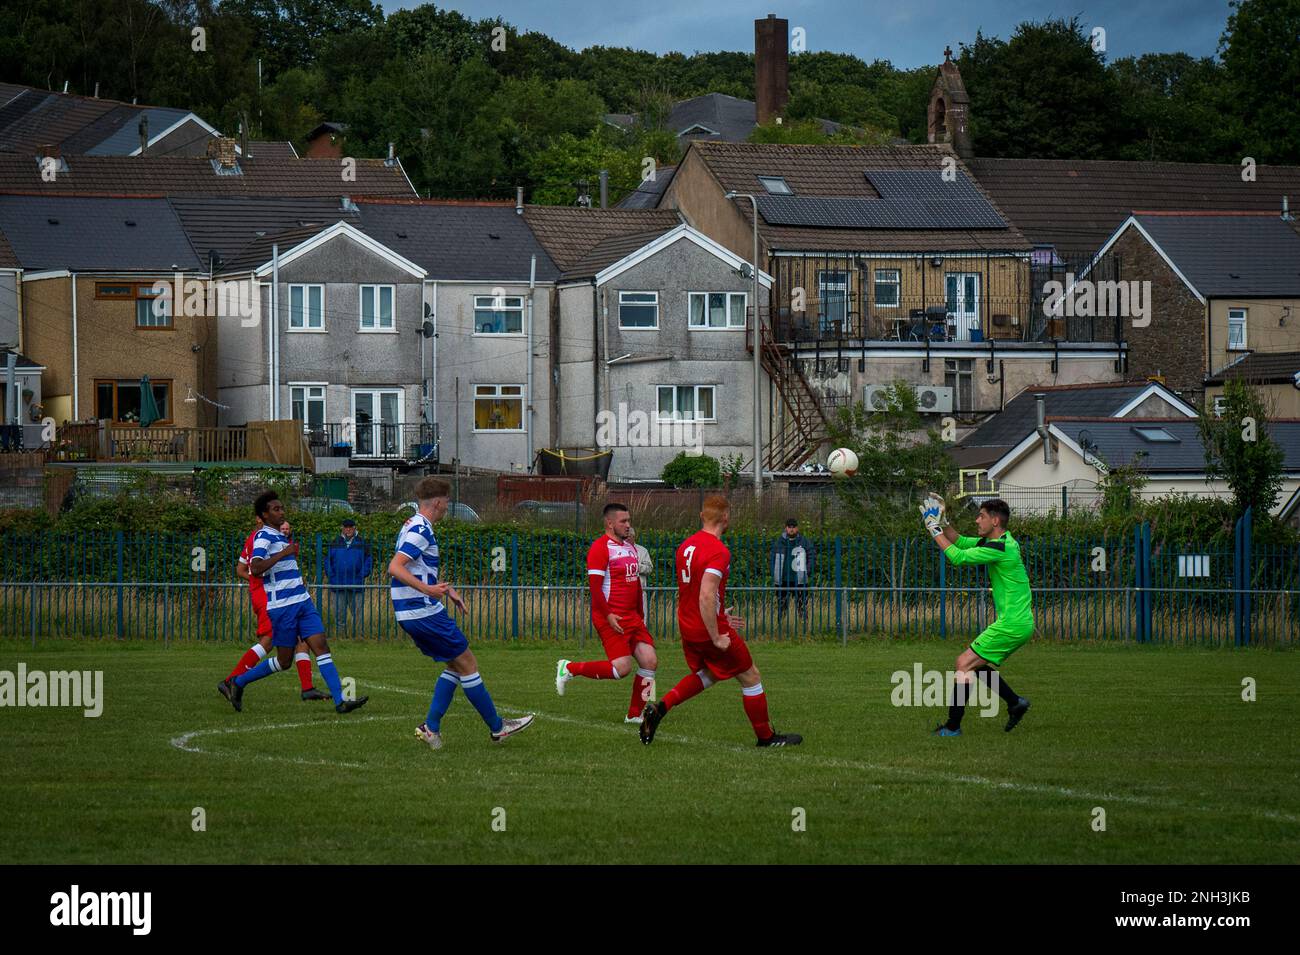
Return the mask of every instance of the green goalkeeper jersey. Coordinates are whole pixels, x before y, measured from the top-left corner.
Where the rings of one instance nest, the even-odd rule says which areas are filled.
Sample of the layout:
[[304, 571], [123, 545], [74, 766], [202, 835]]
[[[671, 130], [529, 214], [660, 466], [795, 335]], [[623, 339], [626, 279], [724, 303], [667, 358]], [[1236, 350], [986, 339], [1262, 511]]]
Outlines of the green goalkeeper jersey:
[[1001, 537], [992, 541], [977, 537], [959, 536], [955, 542], [943, 551], [954, 566], [981, 565], [988, 567], [993, 599], [999, 625], [1033, 626], [1032, 594], [1019, 543], [1006, 531]]

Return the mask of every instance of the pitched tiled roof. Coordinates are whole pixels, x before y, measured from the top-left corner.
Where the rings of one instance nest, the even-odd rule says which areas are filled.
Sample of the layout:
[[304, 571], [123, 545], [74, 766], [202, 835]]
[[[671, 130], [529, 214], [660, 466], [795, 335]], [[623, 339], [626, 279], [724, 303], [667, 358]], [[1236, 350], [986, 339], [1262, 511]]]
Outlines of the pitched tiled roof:
[[570, 206], [544, 206], [530, 205], [525, 207], [524, 219], [560, 270], [566, 271], [573, 268], [599, 243], [614, 236], [640, 234], [656, 230], [665, 231], [681, 223], [680, 215], [672, 209], [592, 209]]
[[227, 273], [238, 273], [258, 269], [272, 260], [277, 247], [281, 256], [314, 237], [339, 221], [347, 221], [347, 217], [339, 216], [328, 221], [261, 234], [254, 237], [243, 248], [223, 264], [223, 271]]
[[212, 160], [200, 158], [101, 156], [66, 156], [68, 171], [58, 173], [53, 182], [45, 182], [33, 153], [0, 153], [0, 191], [63, 195], [116, 193], [130, 195], [205, 196], [267, 196], [282, 197], [362, 195], [411, 196], [416, 195], [399, 164], [388, 165], [384, 160], [356, 160], [355, 181], [343, 181], [340, 159], [307, 159], [287, 160], [254, 158], [239, 160], [239, 175], [218, 175]]
[[573, 281], [592, 278], [603, 269], [617, 262], [668, 232], [673, 226], [668, 226], [642, 232], [613, 235], [602, 240], [594, 246], [571, 268], [564, 271], [560, 277], [563, 281]]
[[1272, 213], [1249, 215], [1210, 214], [1154, 214], [1136, 214], [1136, 220], [1193, 286], [1204, 296], [1238, 298], [1261, 297], [1300, 297], [1300, 235], [1291, 224]]
[[1028, 239], [1035, 244], [1053, 245], [1064, 253], [1091, 254], [1099, 248], [1132, 212], [1140, 210], [1281, 211], [1281, 196], [1288, 195], [1294, 205], [1300, 195], [1300, 166], [1257, 166], [1255, 182], [1243, 182], [1241, 165], [1028, 159], [975, 159], [966, 161], [980, 183]]
[[[944, 146], [888, 146], [804, 145], [696, 142], [689, 147], [706, 166], [724, 190], [766, 195], [758, 176], [783, 177], [796, 196], [878, 198], [879, 194], [866, 177], [867, 171], [911, 170], [930, 172], [942, 170], [945, 159], [952, 158], [958, 171], [969, 176], [960, 159]], [[959, 251], [1028, 251], [1029, 245], [1012, 223], [1001, 229], [879, 229], [779, 226], [760, 224], [760, 234], [768, 249], [790, 251], [839, 251], [862, 250], [922, 252]], [[976, 180], [972, 180], [1005, 222], [1012, 222]], [[748, 200], [736, 199], [738, 207], [748, 221], [752, 211]]]
[[1264, 384], [1273, 383], [1292, 383], [1300, 369], [1300, 352], [1295, 351], [1287, 352], [1253, 352], [1205, 379], [1207, 384], [1224, 384], [1227, 379], [1243, 380], [1252, 383]]
[[164, 199], [25, 196], [0, 195], [0, 226], [22, 267], [27, 270], [53, 269], [147, 271], [197, 271], [201, 264], [172, 207]]
[[426, 270], [428, 279], [472, 281], [528, 281], [532, 259], [536, 255], [536, 281], [551, 282], [558, 277], [559, 269], [512, 203], [432, 200], [360, 200], [361, 229], [372, 238]]
[[1001, 411], [993, 415], [959, 443], [964, 448], [1014, 446], [1033, 430], [1037, 422], [1037, 393], [1044, 393], [1047, 416], [1071, 416], [1110, 417], [1151, 387], [1151, 381], [1100, 383], [1072, 386], [1051, 386], [1027, 388], [1011, 399]]
[[[1121, 466], [1136, 462], [1143, 470], [1150, 472], [1184, 471], [1199, 475], [1206, 468], [1205, 457], [1195, 418], [1161, 419], [1068, 418], [1055, 419], [1049, 418], [1049, 422], [1081, 445], [1081, 433], [1087, 431], [1092, 447], [1091, 452], [1111, 467]], [[1283, 469], [1289, 471], [1300, 470], [1300, 419], [1275, 419], [1260, 425], [1284, 452]], [[1148, 441], [1141, 436], [1138, 429], [1161, 429], [1174, 441]]]
[[0, 268], [20, 268], [21, 264], [18, 259], [16, 254], [4, 234], [2, 228], [0, 228]]
[[638, 187], [620, 200], [615, 206], [620, 209], [652, 209], [657, 207], [664, 193], [671, 183], [677, 167], [671, 165], [658, 167], [655, 171], [655, 179], [641, 182]]
[[292, 143], [287, 141], [249, 141], [248, 146], [248, 152], [252, 157], [260, 159], [267, 159], [290, 160], [299, 158], [298, 154]]
[[189, 197], [170, 200], [195, 248], [206, 264], [210, 252], [216, 251], [222, 260], [222, 269], [228, 268], [236, 255], [248, 247], [259, 234], [277, 233], [314, 224], [322, 228], [341, 220], [357, 225], [360, 215], [344, 211], [339, 198], [319, 198], [239, 197], [231, 198]]

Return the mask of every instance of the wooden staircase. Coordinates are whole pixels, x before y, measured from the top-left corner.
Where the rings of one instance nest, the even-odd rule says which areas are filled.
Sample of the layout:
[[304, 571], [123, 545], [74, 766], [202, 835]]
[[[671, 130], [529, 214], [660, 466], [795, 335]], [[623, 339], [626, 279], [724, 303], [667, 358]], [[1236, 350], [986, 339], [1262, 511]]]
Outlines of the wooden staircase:
[[[785, 471], [796, 469], [813, 457], [827, 437], [828, 419], [820, 401], [804, 375], [792, 350], [774, 341], [769, 327], [762, 327], [760, 360], [762, 366], [774, 383], [783, 407], [782, 420], [774, 424], [774, 430], [763, 452], [763, 467], [768, 470]], [[747, 344], [752, 350], [752, 335], [748, 335]]]

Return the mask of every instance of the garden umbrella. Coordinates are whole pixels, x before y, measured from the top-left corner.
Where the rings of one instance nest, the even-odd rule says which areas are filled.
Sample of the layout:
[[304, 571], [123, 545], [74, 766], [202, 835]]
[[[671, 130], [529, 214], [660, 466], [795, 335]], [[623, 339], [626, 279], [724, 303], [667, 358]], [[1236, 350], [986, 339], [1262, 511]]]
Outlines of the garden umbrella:
[[149, 379], [147, 375], [142, 377], [140, 382], [141, 394], [140, 417], [139, 423], [141, 427], [148, 427], [162, 417], [159, 411]]

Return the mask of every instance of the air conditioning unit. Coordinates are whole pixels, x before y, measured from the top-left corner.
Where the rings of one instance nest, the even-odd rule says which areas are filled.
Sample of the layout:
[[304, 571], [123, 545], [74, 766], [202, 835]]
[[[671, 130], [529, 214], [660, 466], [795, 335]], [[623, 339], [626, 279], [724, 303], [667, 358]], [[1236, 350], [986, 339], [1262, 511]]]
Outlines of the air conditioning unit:
[[[953, 411], [954, 397], [954, 389], [950, 386], [925, 386], [913, 386], [917, 396], [918, 410], [922, 413], [949, 413]], [[885, 410], [889, 385], [867, 385], [864, 389], [864, 405], [868, 411]]]

